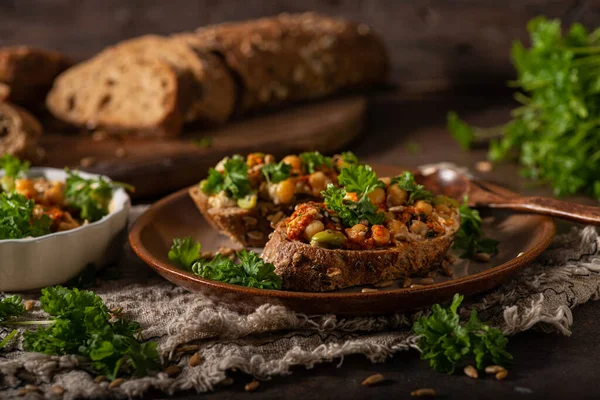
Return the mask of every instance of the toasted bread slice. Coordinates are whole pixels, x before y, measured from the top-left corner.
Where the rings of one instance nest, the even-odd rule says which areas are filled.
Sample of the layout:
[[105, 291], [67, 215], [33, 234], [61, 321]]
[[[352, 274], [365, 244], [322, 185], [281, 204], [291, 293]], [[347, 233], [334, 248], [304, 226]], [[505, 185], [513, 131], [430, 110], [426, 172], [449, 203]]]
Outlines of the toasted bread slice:
[[50, 111], [58, 118], [77, 126], [91, 128], [102, 128], [109, 132], [132, 134], [140, 136], [168, 137], [177, 135], [181, 129], [182, 118], [179, 102], [179, 86], [176, 73], [172, 67], [163, 60], [146, 58], [133, 54], [108, 50], [100, 56], [72, 67], [57, 78], [54, 85], [47, 98], [46, 103]]
[[457, 212], [453, 216], [453, 223], [449, 225], [444, 235], [436, 238], [419, 240], [410, 240], [399, 242], [396, 246], [379, 249], [358, 250], [330, 249], [312, 246], [301, 241], [288, 239], [283, 221], [272, 234], [261, 255], [264, 260], [275, 265], [277, 274], [282, 276], [284, 290], [319, 292], [336, 290], [352, 286], [374, 284], [378, 282], [424, 274], [438, 267], [449, 250], [460, 227], [460, 217]]
[[35, 160], [38, 147], [38, 140], [42, 133], [42, 126], [34, 116], [21, 108], [11, 104], [0, 102], [0, 155], [8, 154], [23, 158]]

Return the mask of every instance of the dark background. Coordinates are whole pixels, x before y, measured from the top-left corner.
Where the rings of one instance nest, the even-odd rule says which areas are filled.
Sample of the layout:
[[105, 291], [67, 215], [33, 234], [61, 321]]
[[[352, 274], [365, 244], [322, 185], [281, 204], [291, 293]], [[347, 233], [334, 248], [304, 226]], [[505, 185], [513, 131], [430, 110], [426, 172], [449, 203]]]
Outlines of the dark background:
[[202, 25], [267, 16], [283, 12], [300, 12], [312, 10], [365, 22], [384, 35], [392, 56], [394, 81], [413, 91], [434, 91], [453, 85], [475, 85], [493, 82], [503, 82], [512, 76], [509, 53], [513, 39], [526, 37], [526, 23], [530, 18], [542, 14], [552, 17], [560, 17], [566, 24], [576, 20], [592, 26], [600, 20], [600, 1], [548, 0], [483, 0], [459, 1], [441, 0], [423, 1], [399, 0], [203, 0], [0, 0], [0, 45], [27, 44], [64, 51], [77, 59], [88, 57], [106, 46], [124, 39], [147, 33], [163, 34], [191, 30]]

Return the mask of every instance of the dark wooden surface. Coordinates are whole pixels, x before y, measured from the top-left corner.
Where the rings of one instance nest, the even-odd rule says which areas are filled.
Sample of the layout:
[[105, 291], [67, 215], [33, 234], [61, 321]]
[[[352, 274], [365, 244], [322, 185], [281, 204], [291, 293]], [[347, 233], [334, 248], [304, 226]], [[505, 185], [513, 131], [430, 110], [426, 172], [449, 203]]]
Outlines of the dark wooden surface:
[[593, 27], [600, 21], [600, 2], [587, 0], [416, 0], [225, 0], [1, 0], [0, 5], [0, 46], [19, 44], [26, 44], [63, 50], [76, 58], [88, 57], [108, 45], [123, 39], [147, 33], [165, 34], [193, 29], [201, 25], [253, 18], [285, 12], [300, 12], [312, 10], [364, 21], [383, 34], [390, 50], [394, 67], [394, 78], [411, 90], [431, 90], [451, 84], [472, 84], [489, 83], [488, 77], [497, 77], [499, 83], [513, 74], [509, 58], [510, 45], [515, 38], [527, 38], [525, 25], [530, 18], [542, 14], [552, 17], [560, 17], [566, 22], [579, 20]]
[[[597, 384], [600, 354], [600, 302], [592, 302], [574, 309], [573, 335], [569, 337], [532, 330], [510, 338], [509, 349], [516, 359], [506, 381], [499, 382], [492, 378], [473, 380], [463, 375], [438, 374], [429, 368], [426, 362], [420, 360], [416, 351], [398, 353], [384, 363], [373, 364], [362, 356], [347, 357], [338, 369], [339, 359], [307, 370], [303, 367], [294, 368], [292, 375], [263, 382], [257, 393], [246, 393], [243, 386], [253, 378], [240, 373], [230, 373], [235, 382], [232, 387], [220, 388], [213, 393], [205, 394], [185, 393], [175, 397], [188, 400], [203, 398], [218, 400], [235, 398], [296, 399], [318, 398], [323, 399], [397, 399], [410, 398], [410, 392], [418, 388], [433, 387], [440, 393], [439, 398], [456, 399], [504, 399], [508, 398], [545, 399], [600, 399], [600, 388]], [[485, 125], [501, 122], [507, 118], [510, 105], [510, 97], [502, 94], [471, 93], [462, 95], [443, 95], [409, 98], [396, 94], [381, 96], [371, 99], [368, 109], [366, 131], [350, 148], [363, 159], [373, 162], [416, 166], [425, 163], [447, 161], [471, 167], [478, 161], [485, 159], [486, 149], [481, 148], [471, 152], [462, 152], [444, 129], [445, 114], [450, 109], [455, 109], [470, 121]], [[549, 187], [536, 185], [519, 177], [517, 164], [497, 165], [493, 171], [480, 176], [501, 183], [510, 189], [526, 194], [551, 195]], [[389, 380], [379, 387], [365, 388], [359, 383], [373, 373], [383, 373]], [[570, 200], [591, 204], [598, 204], [594, 199], [575, 195]], [[565, 232], [572, 225], [560, 222], [559, 231]], [[168, 398], [161, 394], [147, 398]]]

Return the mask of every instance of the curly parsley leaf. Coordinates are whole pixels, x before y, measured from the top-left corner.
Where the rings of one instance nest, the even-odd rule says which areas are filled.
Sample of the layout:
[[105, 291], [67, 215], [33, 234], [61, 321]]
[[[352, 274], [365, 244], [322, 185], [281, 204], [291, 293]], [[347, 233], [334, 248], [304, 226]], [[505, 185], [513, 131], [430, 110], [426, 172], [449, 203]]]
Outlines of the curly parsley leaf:
[[371, 225], [379, 225], [384, 221], [385, 216], [382, 212], [378, 212], [376, 207], [367, 196], [368, 192], [361, 193], [358, 203], [345, 198], [347, 191], [343, 188], [336, 187], [330, 183], [325, 191], [320, 192], [324, 198], [324, 201], [327, 208], [335, 212], [338, 217], [346, 227], [350, 227], [359, 223], [363, 219], [367, 219]]
[[391, 179], [391, 184], [398, 184], [399, 187], [405, 191], [409, 192], [408, 204], [412, 204], [418, 200], [430, 200], [433, 198], [433, 194], [429, 191], [425, 190], [423, 185], [417, 184], [415, 180], [414, 175], [408, 171], [404, 171], [401, 175], [395, 177]]
[[317, 151], [312, 152], [304, 152], [299, 155], [308, 173], [313, 173], [322, 169], [327, 168], [331, 169], [333, 164], [331, 158], [323, 155]]
[[81, 176], [76, 172], [67, 170], [68, 175], [66, 180], [65, 193], [65, 197], [70, 206], [78, 211], [81, 219], [93, 222], [100, 220], [109, 213], [109, 205], [116, 187], [123, 187], [129, 190], [133, 190], [133, 187], [122, 183], [108, 181], [102, 177], [94, 178], [85, 178]]
[[207, 179], [203, 180], [200, 185], [201, 190], [207, 194], [216, 194], [224, 190], [229, 198], [240, 199], [249, 194], [251, 190], [248, 175], [248, 167], [243, 157], [239, 155], [235, 155], [227, 159], [223, 165], [223, 173], [219, 172], [214, 167], [209, 170]]
[[[512, 111], [512, 121], [495, 128], [501, 132], [501, 138], [490, 143], [489, 157], [493, 162], [517, 156], [522, 167], [522, 173], [525, 177], [550, 184], [557, 196], [569, 195], [581, 191], [600, 199], [600, 136], [598, 132], [600, 120], [600, 30], [589, 32], [581, 24], [573, 24], [563, 35], [560, 21], [537, 17], [528, 22], [532, 46], [527, 48], [520, 42], [515, 42], [512, 48], [512, 61], [517, 73], [517, 80], [511, 84], [519, 90], [513, 97], [522, 104]], [[457, 136], [460, 130], [449, 121], [449, 129]], [[467, 128], [471, 129], [477, 137], [479, 127]]]
[[273, 183], [278, 183], [289, 178], [291, 173], [292, 168], [289, 164], [282, 162], [277, 163], [265, 164], [261, 169], [261, 171], [267, 181]]
[[432, 307], [431, 315], [422, 317], [413, 324], [413, 332], [419, 336], [418, 345], [421, 352], [421, 359], [429, 361], [430, 366], [436, 371], [450, 374], [470, 360], [474, 360], [478, 369], [483, 369], [488, 365], [494, 364], [501, 365], [510, 361], [512, 357], [506, 350], [508, 339], [502, 335], [501, 331], [496, 328], [492, 328], [479, 320], [475, 309], [472, 311], [469, 321], [464, 326], [460, 324], [460, 319], [457, 311], [464, 298], [456, 293], [449, 308], [444, 308], [437, 304]]
[[17, 295], [13, 295], [3, 298], [0, 302], [0, 324], [1, 324], [14, 318], [24, 315], [27, 312], [23, 304], [21, 296]]
[[382, 184], [380, 180], [378, 179], [376, 174], [369, 165], [352, 165], [342, 169], [338, 178], [339, 184], [344, 187], [347, 192], [364, 193], [369, 193], [376, 187]]
[[140, 327], [138, 323], [125, 319], [117, 312], [111, 312], [104, 304], [101, 298], [93, 292], [56, 286], [43, 289], [40, 300], [41, 308], [52, 317], [52, 323], [48, 326], [23, 333], [25, 350], [52, 355], [74, 354], [88, 358], [90, 366], [94, 371], [111, 379], [125, 375], [145, 376], [151, 371], [157, 369], [159, 357], [156, 342], [140, 342]]
[[4, 154], [0, 159], [0, 169], [4, 170], [4, 176], [0, 180], [0, 184], [3, 190], [7, 192], [10, 192], [14, 190], [14, 186], [16, 178], [24, 177], [29, 169], [30, 165], [29, 161], [22, 161], [16, 157], [12, 156], [8, 154]]
[[174, 239], [174, 243], [169, 253], [169, 259], [181, 267], [191, 271], [198, 276], [208, 279], [244, 286], [265, 289], [281, 289], [282, 282], [280, 277], [275, 272], [274, 264], [264, 262], [256, 253], [243, 250], [236, 252], [236, 257], [240, 260], [237, 263], [228, 257], [218, 254], [209, 259], [200, 257], [199, 252], [201, 246], [199, 242], [195, 242], [190, 238], [181, 239]]
[[173, 239], [173, 244], [168, 253], [168, 259], [188, 270], [191, 270], [192, 265], [201, 258], [200, 254], [201, 244], [195, 241], [190, 237], [182, 239], [177, 238]]
[[37, 237], [49, 234], [52, 223], [51, 219], [45, 214], [38, 218], [33, 217], [34, 201], [29, 199], [22, 195], [17, 193], [10, 193], [2, 192], [0, 195], [0, 240], [5, 239], [19, 239], [29, 237]]
[[463, 250], [460, 258], [471, 258], [478, 253], [483, 253], [494, 254], [498, 253], [498, 241], [485, 237], [481, 226], [482, 222], [480, 215], [478, 211], [467, 206], [466, 198], [464, 202], [459, 208], [459, 212], [461, 217], [461, 227], [454, 240], [453, 248]]

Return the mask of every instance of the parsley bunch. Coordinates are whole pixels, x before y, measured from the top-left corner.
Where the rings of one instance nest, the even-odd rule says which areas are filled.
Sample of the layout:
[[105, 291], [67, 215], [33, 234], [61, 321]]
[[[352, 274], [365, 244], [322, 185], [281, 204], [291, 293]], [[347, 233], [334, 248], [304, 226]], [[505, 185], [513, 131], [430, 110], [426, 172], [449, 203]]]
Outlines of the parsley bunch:
[[117, 313], [111, 312], [104, 304], [101, 298], [91, 291], [72, 289], [57, 286], [43, 289], [40, 301], [42, 309], [53, 317], [49, 326], [23, 333], [25, 350], [54, 355], [73, 354], [83, 356], [90, 360], [90, 366], [96, 372], [114, 380], [119, 375], [132, 375], [143, 376], [158, 367], [158, 354], [156, 342], [140, 342], [140, 327], [137, 323], [124, 319]]
[[0, 240], [7, 239], [17, 239], [29, 237], [36, 237], [45, 235], [49, 233], [52, 223], [51, 219], [47, 215], [43, 215], [39, 218], [33, 218], [34, 201], [29, 199], [22, 195], [17, 193], [10, 193], [2, 192], [0, 195]]
[[404, 171], [402, 174], [396, 177], [392, 178], [391, 184], [397, 184], [403, 190], [409, 193], [408, 204], [412, 204], [418, 200], [430, 200], [434, 197], [431, 192], [424, 189], [424, 186], [416, 183], [415, 179], [413, 174], [408, 171]]
[[[515, 94], [515, 99], [522, 104], [512, 112], [513, 119], [505, 125], [494, 128], [502, 133], [502, 138], [491, 143], [489, 158], [495, 161], [504, 159], [518, 153], [524, 176], [552, 184], [556, 196], [569, 195], [581, 190], [600, 199], [600, 28], [590, 33], [580, 24], [573, 24], [563, 36], [560, 21], [538, 17], [531, 20], [528, 25], [531, 38], [531, 47], [527, 49], [519, 42], [515, 42], [512, 49], [512, 59], [519, 78], [512, 84], [522, 90]], [[469, 126], [452, 113], [448, 117], [448, 129], [463, 147], [469, 147], [475, 138], [482, 135], [481, 129]]]
[[[383, 185], [369, 165], [353, 165], [342, 169], [337, 181], [343, 187], [336, 187], [330, 183], [325, 190], [320, 193], [324, 196], [324, 201], [327, 208], [335, 212], [345, 226], [350, 227], [357, 224], [363, 219], [367, 219], [370, 224], [376, 225], [380, 224], [384, 221], [385, 217], [383, 213], [377, 211], [377, 207], [371, 202], [367, 195], [373, 191], [376, 187]], [[344, 198], [348, 192], [358, 193], [359, 198], [357, 202], [352, 201]]]
[[457, 367], [464, 365], [467, 361], [474, 360], [477, 369], [483, 369], [489, 365], [501, 365], [510, 361], [514, 357], [505, 350], [508, 340], [499, 329], [490, 327], [478, 319], [476, 310], [472, 310], [469, 320], [464, 326], [460, 324], [460, 319], [457, 311], [463, 299], [462, 295], [456, 294], [449, 308], [442, 308], [439, 304], [433, 305], [431, 315], [422, 317], [413, 324], [413, 332], [419, 336], [418, 345], [421, 352], [421, 359], [428, 360], [431, 367], [438, 372], [453, 373]]
[[[22, 302], [22, 297], [16, 295], [6, 297], [0, 301], [0, 325], [7, 322], [11, 321], [20, 316], [25, 314], [26, 310]], [[0, 342], [0, 350], [4, 347], [16, 336], [18, 332], [17, 330], [13, 330], [2, 340]]]
[[454, 241], [453, 248], [463, 250], [462, 258], [472, 258], [475, 254], [480, 252], [492, 254], [498, 253], [498, 241], [484, 237], [483, 231], [481, 227], [482, 221], [478, 211], [467, 206], [467, 200], [465, 199], [464, 203], [459, 207], [459, 211], [461, 219], [461, 224], [460, 229], [457, 234]]
[[92, 222], [99, 220], [109, 213], [108, 209], [114, 190], [118, 186], [123, 186], [130, 190], [134, 190], [130, 186], [120, 183], [108, 181], [102, 177], [86, 179], [74, 172], [67, 170], [68, 176], [66, 180], [65, 197], [70, 206], [79, 212], [80, 218]]
[[300, 154], [299, 156], [303, 163], [308, 173], [313, 173], [322, 169], [327, 168], [331, 169], [333, 165], [331, 158], [323, 155], [317, 151], [312, 152], [305, 152]]
[[239, 263], [237, 263], [219, 253], [211, 259], [205, 259], [200, 256], [201, 245], [190, 237], [182, 239], [174, 239], [173, 245], [168, 254], [169, 259], [185, 269], [203, 278], [244, 286], [265, 289], [281, 289], [282, 282], [280, 277], [275, 272], [274, 264], [264, 262], [255, 252], [243, 250], [236, 253]]
[[216, 194], [223, 191], [230, 197], [236, 199], [242, 198], [249, 194], [251, 190], [248, 175], [248, 167], [244, 159], [241, 155], [234, 155], [233, 157], [226, 160], [224, 164], [224, 172], [221, 173], [214, 168], [210, 168], [207, 179], [203, 180], [200, 185], [202, 191], [207, 194]]
[[4, 154], [0, 159], [0, 169], [4, 170], [4, 176], [0, 180], [0, 185], [5, 192], [10, 192], [14, 189], [15, 179], [16, 179], [25, 175], [29, 169], [30, 165], [29, 161], [22, 161], [15, 157], [8, 154]]

